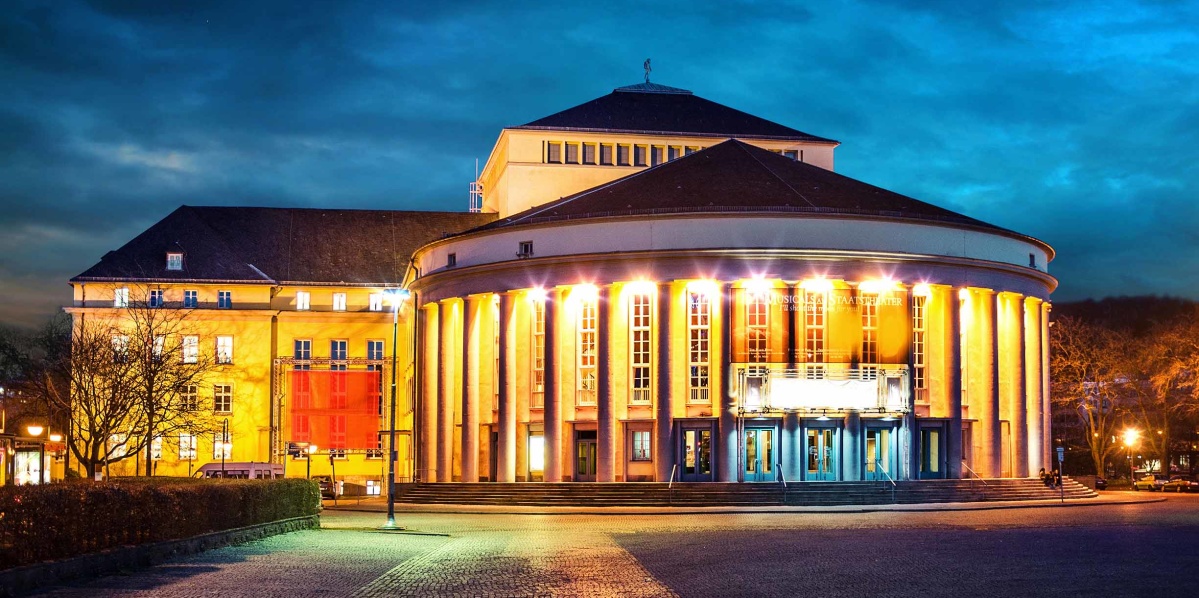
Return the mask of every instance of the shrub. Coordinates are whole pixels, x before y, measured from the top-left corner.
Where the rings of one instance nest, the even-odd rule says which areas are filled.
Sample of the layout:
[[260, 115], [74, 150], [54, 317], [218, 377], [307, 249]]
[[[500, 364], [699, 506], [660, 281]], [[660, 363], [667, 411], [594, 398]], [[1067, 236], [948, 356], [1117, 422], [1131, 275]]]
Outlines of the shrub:
[[258, 480], [223, 479], [207, 480], [165, 478], [126, 478], [103, 483], [72, 482], [46, 485], [0, 487], [0, 569], [58, 559], [120, 546], [177, 539], [289, 518], [316, 514], [320, 507], [319, 489], [314, 482], [300, 479]]

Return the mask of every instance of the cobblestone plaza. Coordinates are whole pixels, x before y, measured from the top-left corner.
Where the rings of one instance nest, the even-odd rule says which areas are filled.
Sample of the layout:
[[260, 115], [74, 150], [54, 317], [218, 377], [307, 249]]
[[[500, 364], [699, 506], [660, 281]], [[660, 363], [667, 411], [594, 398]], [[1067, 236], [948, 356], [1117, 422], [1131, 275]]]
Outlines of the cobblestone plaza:
[[784, 596], [1184, 596], [1199, 594], [1199, 579], [1192, 574], [1199, 552], [1199, 496], [1170, 496], [1163, 502], [963, 510], [808, 511], [779, 513], [751, 512], [662, 515], [400, 513], [411, 533], [389, 534], [372, 531], [382, 520], [380, 513], [326, 510], [322, 529], [288, 534], [244, 545], [216, 550], [146, 570], [47, 590], [44, 596], [222, 596]]

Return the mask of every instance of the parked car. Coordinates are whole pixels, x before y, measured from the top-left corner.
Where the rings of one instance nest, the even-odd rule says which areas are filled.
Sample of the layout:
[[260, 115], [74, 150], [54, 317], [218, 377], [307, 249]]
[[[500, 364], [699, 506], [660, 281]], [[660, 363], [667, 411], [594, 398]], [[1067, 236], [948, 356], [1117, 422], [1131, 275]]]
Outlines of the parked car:
[[1164, 491], [1172, 490], [1178, 492], [1192, 492], [1199, 491], [1199, 482], [1192, 477], [1187, 475], [1176, 475], [1171, 475], [1169, 480], [1160, 488]]
[[338, 497], [337, 488], [337, 484], [330, 475], [315, 475], [310, 479], [317, 481], [322, 498], [327, 498], [334, 499]]
[[1141, 490], [1160, 491], [1167, 481], [1166, 477], [1159, 474], [1145, 474], [1133, 483], [1133, 489], [1138, 491]]
[[1105, 478], [1096, 476], [1095, 481], [1095, 490], [1106, 490], [1107, 486], [1107, 481]]

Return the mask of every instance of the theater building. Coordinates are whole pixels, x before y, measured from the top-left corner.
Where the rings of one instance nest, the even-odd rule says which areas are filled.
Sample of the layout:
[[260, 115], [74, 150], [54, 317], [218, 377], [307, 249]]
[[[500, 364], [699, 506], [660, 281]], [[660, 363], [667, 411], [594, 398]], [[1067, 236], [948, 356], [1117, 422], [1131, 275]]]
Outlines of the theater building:
[[[75, 279], [75, 314], [121, 318], [120, 288], [159, 290], [182, 307], [190, 290], [202, 347], [235, 335], [235, 362], [213, 388], [233, 388], [233, 413], [236, 460], [286, 461], [289, 475], [302, 474], [300, 458], [287, 454], [288, 443], [314, 434], [296, 415], [308, 399], [293, 373], [306, 367], [389, 373], [393, 354], [397, 363], [401, 478], [428, 481], [698, 481], [753, 482], [1026, 476], [1049, 463], [1047, 314], [1055, 280], [1046, 271], [1054, 250], [1039, 240], [834, 173], [835, 142], [734, 110], [679, 89], [644, 82], [524, 125], [504, 129], [472, 190], [471, 213], [184, 207]], [[367, 482], [383, 479], [381, 390], [373, 401], [376, 443], [362, 452], [339, 436], [339, 473]], [[407, 302], [395, 312], [379, 304], [379, 295], [403, 288]], [[171, 253], [184, 253], [185, 272], [171, 271]]]

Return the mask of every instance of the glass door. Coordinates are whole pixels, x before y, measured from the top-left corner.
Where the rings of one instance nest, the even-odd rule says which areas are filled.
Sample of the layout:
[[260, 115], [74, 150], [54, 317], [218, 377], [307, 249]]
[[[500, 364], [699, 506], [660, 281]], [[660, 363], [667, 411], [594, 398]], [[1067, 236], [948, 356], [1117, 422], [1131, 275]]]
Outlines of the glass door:
[[775, 476], [774, 428], [746, 428], [744, 448], [744, 482], [773, 482], [778, 480]]
[[896, 480], [896, 473], [895, 452], [892, 443], [895, 436], [891, 428], [867, 428], [866, 432], [865, 463], [865, 480]]
[[807, 459], [806, 480], [815, 481], [831, 481], [836, 480], [836, 469], [839, 456], [834, 443], [835, 435], [835, 430], [831, 428], [813, 428], [806, 431], [806, 455]]
[[576, 431], [576, 447], [575, 454], [576, 460], [575, 481], [595, 481], [597, 468], [597, 431]]
[[944, 477], [943, 452], [940, 428], [920, 428], [920, 479], [938, 479]]
[[680, 481], [712, 481], [711, 456], [711, 441], [712, 433], [711, 429], [684, 429], [682, 436], [682, 459], [680, 465]]

